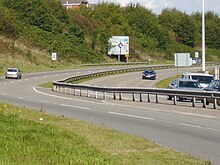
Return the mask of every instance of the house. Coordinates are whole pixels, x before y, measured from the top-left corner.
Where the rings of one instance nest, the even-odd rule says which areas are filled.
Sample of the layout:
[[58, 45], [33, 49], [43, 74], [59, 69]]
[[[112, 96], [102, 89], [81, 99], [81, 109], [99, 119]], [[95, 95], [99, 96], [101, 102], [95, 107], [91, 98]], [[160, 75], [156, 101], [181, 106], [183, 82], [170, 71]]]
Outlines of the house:
[[78, 9], [83, 5], [89, 6], [88, 5], [88, 1], [86, 0], [61, 0], [61, 4], [67, 8], [68, 9]]

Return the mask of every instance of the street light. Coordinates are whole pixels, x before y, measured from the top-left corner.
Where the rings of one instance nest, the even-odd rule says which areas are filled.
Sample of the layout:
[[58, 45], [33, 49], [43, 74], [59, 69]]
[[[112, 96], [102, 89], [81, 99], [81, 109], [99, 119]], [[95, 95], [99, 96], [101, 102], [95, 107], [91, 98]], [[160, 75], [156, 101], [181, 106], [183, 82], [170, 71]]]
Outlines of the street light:
[[204, 8], [205, 10], [204, 4], [204, 0], [202, 0], [202, 71], [205, 72], [205, 13]]

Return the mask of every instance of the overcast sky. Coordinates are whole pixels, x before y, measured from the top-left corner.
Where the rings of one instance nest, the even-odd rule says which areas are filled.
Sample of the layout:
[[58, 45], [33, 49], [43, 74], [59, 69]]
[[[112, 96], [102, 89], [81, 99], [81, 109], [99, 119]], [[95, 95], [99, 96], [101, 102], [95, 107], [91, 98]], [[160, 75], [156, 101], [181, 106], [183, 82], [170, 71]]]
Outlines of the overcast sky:
[[[134, 3], [138, 3], [150, 9], [155, 13], [158, 14], [160, 13], [162, 9], [169, 7], [172, 8], [174, 7], [181, 11], [191, 14], [193, 12], [198, 12], [196, 11], [202, 12], [202, 0], [88, 0], [88, 1], [90, 4], [100, 2], [112, 2], [121, 4], [122, 6], [126, 6], [127, 4], [131, 2]], [[219, 14], [220, 16], [220, 0], [204, 0], [205, 2], [205, 11], [214, 11], [214, 12]]]

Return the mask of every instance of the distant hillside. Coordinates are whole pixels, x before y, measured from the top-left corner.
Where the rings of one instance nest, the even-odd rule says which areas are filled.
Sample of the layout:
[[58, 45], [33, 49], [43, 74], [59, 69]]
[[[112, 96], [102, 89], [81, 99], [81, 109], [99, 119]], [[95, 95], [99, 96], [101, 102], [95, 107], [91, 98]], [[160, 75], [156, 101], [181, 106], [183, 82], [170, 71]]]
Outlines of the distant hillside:
[[[28, 62], [32, 65], [52, 68], [60, 64], [70, 63], [74, 64], [79, 63], [96, 63], [114, 60], [107, 56], [108, 44], [109, 37], [116, 35], [126, 35], [130, 36], [130, 61], [142, 61], [173, 60], [173, 56], [174, 52], [189, 52], [193, 54], [197, 51], [201, 52], [201, 13], [196, 13], [192, 15], [188, 15], [176, 9], [164, 9], [160, 15], [156, 15], [149, 10], [141, 6], [131, 4], [123, 8], [118, 5], [110, 3], [100, 3], [92, 8], [88, 8], [84, 7], [79, 10], [67, 10], [61, 5], [59, 0], [48, 0], [44, 1], [34, 0], [21, 0], [17, 1], [13, 0], [0, 0], [0, 33], [1, 37], [0, 44], [0, 49], [1, 67], [8, 65], [8, 61], [18, 60], [18, 58], [26, 63]], [[220, 19], [216, 13], [208, 12], [206, 15], [206, 32], [207, 54], [207, 60], [213, 60], [220, 59]], [[50, 56], [51, 52], [57, 52], [59, 56], [59, 62], [55, 63], [50, 61]]]

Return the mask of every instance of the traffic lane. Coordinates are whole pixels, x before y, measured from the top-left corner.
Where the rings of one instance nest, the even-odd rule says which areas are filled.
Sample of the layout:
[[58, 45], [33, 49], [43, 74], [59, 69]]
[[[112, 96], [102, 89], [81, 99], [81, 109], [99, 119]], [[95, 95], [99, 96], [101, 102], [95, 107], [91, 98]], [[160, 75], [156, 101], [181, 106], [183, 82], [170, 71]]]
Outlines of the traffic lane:
[[[55, 112], [52, 111], [51, 113], [57, 113], [61, 114], [65, 113], [66, 110], [68, 111], [67, 116], [72, 115], [73, 115], [73, 118], [76, 112], [71, 113], [71, 109], [78, 109], [79, 113], [82, 111], [84, 111], [83, 108], [87, 108], [88, 107], [79, 107], [77, 104], [77, 107], [73, 107], [76, 106], [76, 102], [72, 103], [72, 100], [67, 102], [68, 103], [63, 104], [64, 101], [60, 98], [56, 100], [59, 101], [57, 100], [61, 101], [63, 105], [62, 106], [62, 110], [61, 108], [54, 108], [57, 107], [58, 107], [57, 102], [53, 103], [52, 105], [53, 105], [51, 109], [55, 109]], [[33, 100], [36, 101], [38, 97], [39, 101], [38, 100], [37, 104], [34, 104], [33, 101], [30, 101], [28, 102], [27, 98], [20, 99], [18, 98], [15, 99], [15, 102], [18, 102], [22, 104], [28, 105], [29, 102], [30, 104], [31, 105], [35, 105], [39, 107], [39, 109], [41, 109], [43, 105], [43, 109], [47, 110], [47, 106], [48, 108], [51, 104], [47, 97], [45, 99], [44, 97], [39, 95], [39, 96], [36, 97], [33, 93], [29, 93], [29, 89], [27, 93], [27, 94], [31, 94], [26, 96], [32, 97]], [[104, 119], [103, 117], [99, 118], [100, 117], [96, 115], [92, 120], [94, 122], [95, 122], [94, 120], [98, 118], [99, 121], [100, 119], [102, 123], [104, 123], [103, 119]], [[23, 85], [24, 85], [24, 87], [30, 83], [31, 82], [26, 80]], [[7, 98], [9, 101], [14, 100], [7, 97]], [[111, 118], [107, 118], [111, 121], [114, 120]], [[139, 126], [135, 128], [137, 131], [140, 126]], [[106, 105], [100, 109], [105, 109]], [[70, 112], [66, 109], [70, 108]], [[95, 105], [89, 105], [92, 107]], [[84, 118], [84, 114], [82, 118], [83, 120]], [[88, 117], [91, 117], [91, 115], [88, 115]], [[131, 108], [135, 111], [136, 109]], [[47, 100], [47, 102], [43, 102], [46, 100]], [[112, 109], [112, 106], [109, 107]], [[89, 113], [85, 113], [85, 115], [87, 114]], [[79, 105], [82, 104], [81, 102]], [[147, 119], [147, 116], [143, 116], [146, 117]], [[96, 109], [98, 109], [97, 106]], [[120, 125], [120, 124], [121, 123], [117, 124]], [[106, 124], [108, 123], [107, 121]], [[84, 99], [83, 97], [82, 99]], [[73, 103], [73, 105], [71, 104]], [[116, 109], [118, 109], [117, 107]], [[77, 117], [76, 115], [75, 117]], [[84, 103], [83, 104], [84, 106]], [[60, 107], [61, 105], [59, 106]], [[80, 117], [80, 114], [79, 115]]]
[[[220, 147], [219, 140], [218, 135], [219, 137], [219, 132], [210, 130], [209, 131], [200, 129], [196, 127], [196, 128], [192, 127], [188, 127], [182, 124], [166, 123], [151, 119], [144, 119], [144, 118], [137, 120], [133, 119], [129, 120], [128, 119], [129, 117], [121, 115], [114, 119], [113, 125], [115, 122], [114, 128], [121, 131], [131, 133], [148, 139], [156, 143], [161, 144], [170, 148], [187, 153], [205, 160], [210, 160], [218, 165], [220, 163], [219, 156], [219, 151]], [[129, 121], [125, 121], [126, 119]]]
[[[179, 68], [178, 71], [176, 69], [172, 69], [156, 70], [157, 74], [157, 79], [155, 80], [142, 79], [142, 71], [137, 72], [133, 72], [121, 74], [114, 75], [97, 78], [81, 83], [83, 84], [100, 86], [113, 87], [155, 87], [155, 84], [160, 81], [169, 77], [172, 77], [182, 73], [186, 72], [186, 69], [184, 68]], [[198, 71], [199, 68], [191, 68], [191, 71]]]
[[[54, 70], [42, 72], [28, 73], [23, 73], [22, 75], [22, 79], [36, 79], [34, 80], [40, 79], [43, 77], [44, 79], [48, 77], [48, 80], [51, 81], [55, 81], [60, 79], [64, 79], [68, 77], [85, 74], [87, 74], [99, 72], [111, 70], [118, 69], [122, 69], [138, 67], [143, 67], [147, 65], [137, 65], [139, 66], [133, 65], [128, 65], [123, 66], [119, 65], [120, 66], [95, 66], [91, 68], [78, 68], [62, 70]], [[6, 81], [4, 77], [5, 76], [0, 76], [0, 82], [4, 82]], [[17, 80], [15, 79], [8, 79], [11, 80]], [[45, 81], [44, 82], [45, 84]]]
[[[101, 105], [120, 107], [123, 108], [120, 104], [116, 105], [112, 104], [110, 104], [107, 102], [101, 103], [99, 102], [103, 100], [97, 100], [89, 99], [91, 100], [86, 100], [86, 98], [79, 97], [77, 98], [72, 96], [65, 97], [61, 96], [57, 96], [56, 93], [47, 94], [47, 93], [39, 91], [41, 88], [35, 89], [37, 88], [32, 88], [30, 92], [28, 88], [28, 90], [24, 90], [19, 93], [21, 95], [15, 96], [13, 97], [15, 98], [24, 100], [28, 100], [32, 101], [35, 100], [39, 102], [39, 103], [43, 103], [46, 101], [51, 103], [51, 102], [55, 104], [56, 103], [74, 107], [81, 107], [81, 105], [87, 105], [88, 108], [96, 106], [100, 104]], [[197, 118], [193, 116], [187, 122], [187, 117], [186, 119], [184, 115], [179, 115], [178, 117], [170, 118], [170, 113], [168, 117], [167, 114], [169, 113], [163, 113], [159, 116], [158, 114], [158, 118], [160, 118], [160, 120], [164, 120], [161, 118], [166, 118], [167, 119], [163, 119], [167, 121], [168, 118], [170, 119], [169, 122], [174, 119], [180, 121], [183, 117], [183, 123], [186, 123], [190, 125], [197, 125], [194, 123], [198, 123], [200, 125], [203, 124], [205, 124], [200, 127], [207, 127], [207, 129], [209, 125], [210, 129], [211, 127], [219, 125], [214, 122], [209, 123], [211, 121], [205, 122], [205, 120], [199, 123], [197, 122], [200, 120], [194, 120], [197, 119]], [[146, 113], [142, 115], [145, 115], [148, 113], [147, 116], [150, 116], [151, 118], [151, 113], [154, 117], [156, 112], [157, 113], [159, 112], [155, 111], [147, 111], [150, 109], [144, 108], [143, 107], [143, 111], [142, 111], [136, 107], [134, 110], [133, 107], [129, 110], [133, 110], [128, 113], [132, 113], [137, 114], [142, 116], [141, 112]], [[30, 98], [29, 91], [30, 93], [32, 92], [33, 93]], [[73, 106], [71, 102], [75, 102]], [[11, 96], [9, 95], [4, 95], [9, 97]], [[98, 110], [101, 107], [97, 107]], [[146, 106], [147, 108], [147, 104], [146, 102]], [[172, 104], [171, 107], [173, 108]], [[130, 108], [129, 105], [128, 108]], [[16, 90], [15, 93], [17, 92]], [[22, 94], [20, 93], [23, 92]]]

